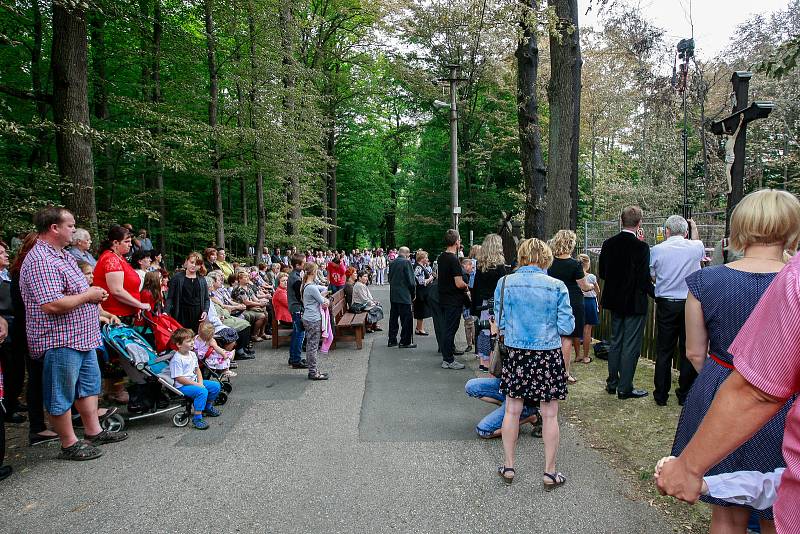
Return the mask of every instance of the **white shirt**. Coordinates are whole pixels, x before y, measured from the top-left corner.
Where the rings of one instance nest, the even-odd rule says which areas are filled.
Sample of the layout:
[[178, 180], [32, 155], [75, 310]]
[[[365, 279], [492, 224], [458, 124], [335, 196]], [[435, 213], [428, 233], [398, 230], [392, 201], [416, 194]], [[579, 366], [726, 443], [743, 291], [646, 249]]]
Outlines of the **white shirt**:
[[747, 505], [759, 510], [763, 510], [772, 506], [777, 497], [784, 468], [778, 468], [774, 472], [766, 473], [755, 471], [740, 471], [736, 472], [704, 477], [709, 490], [708, 495], [738, 505]]
[[671, 236], [665, 241], [653, 247], [650, 253], [650, 275], [655, 278], [655, 297], [678, 299], [686, 299], [688, 294], [688, 287], [685, 281], [686, 277], [701, 268], [701, 261], [705, 255], [705, 251], [702, 241], [686, 239], [682, 236]]
[[[189, 351], [185, 356], [178, 351], [175, 351], [173, 356], [170, 361], [170, 375], [173, 379], [177, 379], [179, 377], [185, 377], [189, 378], [193, 381], [195, 381], [197, 377], [195, 370], [198, 366], [198, 360], [196, 355], [193, 351]], [[181, 384], [176, 381], [176, 386], [181, 386], [184, 384]]]

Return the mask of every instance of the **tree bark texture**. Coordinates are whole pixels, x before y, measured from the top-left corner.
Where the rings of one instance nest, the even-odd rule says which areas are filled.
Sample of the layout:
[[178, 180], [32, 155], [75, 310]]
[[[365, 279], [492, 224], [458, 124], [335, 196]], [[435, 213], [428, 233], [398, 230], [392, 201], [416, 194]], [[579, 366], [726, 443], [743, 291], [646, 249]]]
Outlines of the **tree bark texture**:
[[[151, 90], [152, 102], [155, 108], [162, 100], [162, 94], [160, 82], [161, 62], [161, 43], [163, 34], [161, 0], [154, 0], [152, 46], [152, 65], [151, 69], [152, 77]], [[156, 162], [155, 179], [155, 185], [157, 193], [157, 207], [159, 215], [159, 224], [158, 247], [162, 252], [166, 250], [166, 208], [163, 173], [163, 166], [160, 162]], [[160, 135], [161, 127], [155, 127], [154, 134]]]
[[[93, 77], [92, 81], [93, 91], [92, 107], [95, 118], [101, 121], [108, 120], [110, 115], [108, 103], [108, 87], [106, 67], [105, 24], [105, 15], [97, 11], [90, 14], [89, 21], [91, 30], [92, 68]], [[108, 210], [111, 206], [109, 191], [114, 178], [113, 151], [109, 145], [102, 150], [102, 157], [97, 166], [97, 184], [99, 191], [96, 196], [101, 209]]]
[[301, 216], [301, 199], [299, 157], [293, 136], [296, 124], [296, 116], [294, 92], [296, 83], [295, 76], [295, 38], [294, 40], [295, 26], [292, 3], [284, 0], [281, 4], [279, 15], [281, 30], [283, 77], [283, 82], [285, 94], [283, 101], [284, 115], [284, 126], [286, 130], [288, 144], [286, 169], [289, 173], [287, 198], [289, 205], [287, 228], [289, 236], [296, 238], [299, 234], [299, 223]]
[[92, 231], [96, 229], [97, 223], [91, 139], [81, 131], [89, 129], [88, 76], [88, 51], [86, 13], [78, 7], [68, 9], [60, 3], [54, 3], [52, 18], [53, 34], [51, 58], [51, 66], [53, 82], [53, 113], [56, 130], [56, 147], [59, 173], [68, 185], [64, 195], [66, 207], [74, 213], [77, 223]]
[[330, 123], [327, 135], [326, 146], [326, 152], [328, 157], [327, 164], [327, 197], [326, 202], [323, 208], [327, 213], [326, 221], [331, 225], [328, 234], [328, 244], [330, 248], [336, 249], [338, 237], [337, 227], [338, 221], [337, 213], [338, 209], [337, 174], [337, 161], [335, 158], [335, 126], [336, 112], [332, 107], [329, 118]]
[[580, 67], [575, 64], [580, 61], [577, 27], [577, 0], [554, 0], [553, 4], [558, 18], [556, 32], [550, 35], [551, 76], [548, 88], [548, 95], [550, 114], [547, 183], [545, 221], [545, 236], [551, 236], [558, 230], [572, 227], [571, 217], [573, 202], [573, 173], [577, 173], [577, 159], [573, 160], [578, 154], [573, 149], [573, 138], [575, 134], [575, 113], [577, 108], [575, 100], [581, 97], [574, 92], [580, 87], [580, 80], [574, 77], [580, 73]]
[[214, 208], [216, 219], [216, 245], [221, 248], [225, 248], [224, 215], [221, 180], [219, 174], [219, 150], [216, 138], [216, 129], [218, 122], [218, 103], [219, 99], [218, 76], [218, 69], [216, 57], [216, 43], [212, 0], [205, 0], [204, 4], [208, 67], [209, 71], [209, 124], [211, 131], [212, 162], [211, 166]]
[[[42, 81], [43, 19], [39, 0], [34, 0], [32, 4], [33, 22], [33, 39], [34, 43], [31, 49], [31, 79], [35, 104], [38, 118], [43, 121], [47, 118], [48, 108]], [[37, 142], [31, 153], [28, 163], [29, 169], [35, 165], [42, 166], [49, 161], [49, 141], [48, 136], [43, 130], [36, 133]]]
[[570, 230], [577, 231], [579, 208], [578, 202], [579, 196], [579, 166], [580, 144], [580, 109], [582, 85], [581, 81], [582, 63], [578, 22], [578, 13], [577, 0], [573, 8], [574, 46], [575, 56], [573, 66], [573, 92], [574, 106], [572, 127], [573, 131], [570, 157], [571, 173], [571, 189]]
[[545, 215], [547, 184], [547, 171], [542, 158], [541, 135], [538, 120], [538, 100], [536, 91], [539, 55], [535, 15], [538, 5], [537, 0], [531, 0], [523, 4], [524, 10], [520, 23], [523, 34], [518, 43], [516, 53], [518, 73], [517, 104], [521, 164], [524, 178], [526, 195], [524, 231], [527, 238], [536, 237], [545, 239]]
[[[260, 162], [260, 137], [256, 136], [253, 146], [253, 159], [256, 164], [256, 203], [257, 231], [254, 258], [254, 263], [258, 264], [264, 246], [266, 217], [263, 186], [264, 180]], [[248, 23], [250, 74], [250, 85], [248, 93], [250, 108], [250, 126], [255, 132], [258, 123], [257, 118], [256, 81], [258, 73], [258, 59], [256, 41], [255, 9], [252, 0], [248, 4]], [[247, 225], [247, 212], [244, 176], [241, 182], [242, 213], [244, 225]]]

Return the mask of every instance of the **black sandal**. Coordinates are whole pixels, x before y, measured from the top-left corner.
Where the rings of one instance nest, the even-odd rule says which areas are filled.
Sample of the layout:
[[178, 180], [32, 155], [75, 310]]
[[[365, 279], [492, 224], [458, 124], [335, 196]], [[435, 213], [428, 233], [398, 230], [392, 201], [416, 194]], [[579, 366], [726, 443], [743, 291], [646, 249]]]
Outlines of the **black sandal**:
[[565, 484], [567, 479], [559, 472], [551, 474], [545, 472], [543, 475], [554, 482], [549, 483], [543, 481], [543, 486], [545, 491], [551, 491]]
[[428, 332], [424, 331], [417, 331], [419, 330], [415, 331], [415, 334], [421, 336], [428, 336], [429, 334]]
[[311, 380], [317, 381], [328, 380], [329, 377], [327, 373], [323, 373], [317, 372], [316, 373], [308, 375], [308, 379]]
[[58, 457], [65, 460], [80, 461], [91, 460], [102, 456], [103, 452], [98, 448], [84, 440], [79, 440], [70, 447], [62, 448]]
[[[515, 476], [515, 472], [514, 468], [509, 468], [504, 465], [497, 468], [497, 472], [500, 477], [507, 484], [511, 484], [513, 481]], [[507, 473], [511, 473], [510, 477], [506, 476]]]

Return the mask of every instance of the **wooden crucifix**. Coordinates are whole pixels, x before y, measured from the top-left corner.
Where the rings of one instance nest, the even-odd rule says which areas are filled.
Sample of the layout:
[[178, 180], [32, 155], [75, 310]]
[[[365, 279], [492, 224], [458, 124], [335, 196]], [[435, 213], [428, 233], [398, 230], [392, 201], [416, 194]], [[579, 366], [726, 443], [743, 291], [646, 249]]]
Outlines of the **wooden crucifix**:
[[745, 158], [745, 150], [747, 126], [750, 122], [767, 117], [775, 106], [773, 102], [761, 101], [755, 101], [748, 106], [748, 95], [749, 83], [753, 73], [746, 71], [737, 71], [732, 74], [731, 82], [733, 87], [734, 105], [731, 115], [724, 119], [712, 123], [710, 129], [714, 134], [727, 136], [726, 146], [726, 173], [728, 181], [728, 199], [726, 213], [726, 227], [725, 236], [729, 235], [731, 213], [743, 196], [743, 185]]

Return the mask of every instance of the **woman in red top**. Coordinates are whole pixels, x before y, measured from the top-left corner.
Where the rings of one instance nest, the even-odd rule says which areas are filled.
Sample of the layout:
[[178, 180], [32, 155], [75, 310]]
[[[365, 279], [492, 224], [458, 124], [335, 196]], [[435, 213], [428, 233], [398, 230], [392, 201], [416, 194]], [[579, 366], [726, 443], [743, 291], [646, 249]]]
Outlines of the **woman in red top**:
[[330, 290], [332, 294], [344, 287], [346, 283], [346, 266], [342, 263], [340, 254], [336, 254], [331, 262], [327, 264], [326, 269], [330, 283]]
[[279, 322], [285, 323], [291, 325], [292, 323], [292, 317], [288, 307], [287, 287], [288, 279], [288, 275], [285, 273], [279, 273], [276, 278], [278, 285], [273, 296], [272, 301], [275, 316]]
[[94, 271], [94, 285], [103, 288], [109, 293], [109, 297], [103, 304], [103, 309], [117, 316], [127, 324], [132, 324], [140, 310], [149, 310], [151, 305], [141, 302], [139, 288], [141, 280], [138, 274], [124, 258], [131, 248], [131, 236], [127, 228], [114, 224], [108, 231], [107, 238], [101, 245], [101, 253]]

